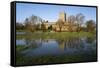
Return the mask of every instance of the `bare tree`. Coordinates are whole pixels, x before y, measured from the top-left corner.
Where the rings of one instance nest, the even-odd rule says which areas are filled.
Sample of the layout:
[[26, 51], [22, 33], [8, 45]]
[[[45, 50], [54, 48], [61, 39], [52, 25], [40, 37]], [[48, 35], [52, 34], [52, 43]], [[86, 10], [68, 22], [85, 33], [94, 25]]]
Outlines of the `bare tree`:
[[79, 32], [82, 25], [84, 22], [84, 20], [85, 16], [81, 13], [80, 13], [76, 15], [77, 27], [78, 25], [78, 30]]
[[58, 20], [57, 23], [57, 25], [59, 26], [60, 32], [62, 28], [64, 24], [65, 23], [61, 20]]
[[72, 15], [68, 17], [68, 23], [74, 23], [75, 21], [75, 16]]
[[42, 23], [41, 25], [41, 29], [44, 33], [46, 31], [46, 27], [44, 23]]
[[31, 24], [31, 23], [27, 17], [25, 20], [25, 27], [27, 31], [33, 31], [34, 30], [32, 25]]
[[[34, 31], [38, 28], [40, 28], [41, 24], [43, 20], [39, 17], [34, 15], [30, 16], [30, 17], [25, 19], [25, 24], [27, 29], [31, 31]], [[36, 26], [39, 24], [40, 26]]]

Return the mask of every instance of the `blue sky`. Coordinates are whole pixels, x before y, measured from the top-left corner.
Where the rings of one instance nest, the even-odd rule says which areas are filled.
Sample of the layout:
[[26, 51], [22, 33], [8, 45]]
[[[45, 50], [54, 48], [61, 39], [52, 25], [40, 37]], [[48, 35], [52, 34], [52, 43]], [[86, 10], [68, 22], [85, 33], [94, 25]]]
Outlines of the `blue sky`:
[[68, 16], [71, 15], [75, 15], [79, 13], [82, 13], [85, 17], [85, 21], [88, 20], [92, 19], [92, 20], [96, 21], [96, 8], [94, 7], [82, 7], [78, 6], [80, 7], [76, 6], [69, 6], [55, 5], [50, 5], [40, 4], [36, 4], [22, 3], [17, 3], [16, 6], [16, 21], [19, 22], [24, 22], [25, 19], [33, 15], [39, 16], [40, 17], [45, 20], [47, 20], [51, 22], [54, 22], [58, 20], [59, 13], [61, 12], [65, 12]]

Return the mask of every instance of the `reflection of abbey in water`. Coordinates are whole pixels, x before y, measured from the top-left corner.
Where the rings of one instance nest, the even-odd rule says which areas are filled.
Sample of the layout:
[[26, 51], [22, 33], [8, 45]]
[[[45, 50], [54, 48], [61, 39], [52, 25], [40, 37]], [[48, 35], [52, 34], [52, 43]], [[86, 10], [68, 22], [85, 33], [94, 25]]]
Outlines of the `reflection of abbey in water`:
[[[77, 30], [77, 26], [74, 22], [73, 24], [74, 19], [73, 16], [69, 16], [68, 18], [68, 15], [66, 13], [62, 12], [59, 13], [59, 17], [57, 21], [58, 22], [49, 22], [47, 21], [42, 24], [44, 24], [46, 29], [48, 29], [50, 26], [54, 29], [52, 30], [59, 31], [76, 31]], [[54, 24], [49, 24], [52, 23]], [[72, 28], [71, 29], [71, 27], [72, 27]]]
[[84, 44], [82, 40], [79, 38], [70, 38], [66, 40], [58, 40], [59, 46], [61, 49], [65, 50], [67, 48], [73, 48], [78, 49], [83, 48], [83, 44]]

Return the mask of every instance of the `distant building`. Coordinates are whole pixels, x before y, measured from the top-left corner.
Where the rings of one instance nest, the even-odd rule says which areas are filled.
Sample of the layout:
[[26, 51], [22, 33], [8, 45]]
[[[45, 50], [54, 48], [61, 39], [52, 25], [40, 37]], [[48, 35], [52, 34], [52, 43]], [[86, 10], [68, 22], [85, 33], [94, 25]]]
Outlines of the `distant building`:
[[68, 21], [68, 19], [66, 13], [62, 12], [59, 13], [59, 17], [58, 21], [63, 21], [61, 23], [63, 24], [59, 25], [58, 22], [54, 22], [51, 24], [49, 23], [52, 23], [47, 21], [42, 24], [44, 24], [46, 29], [47, 29], [51, 26], [52, 26], [52, 30], [60, 32], [58, 31], [76, 31], [77, 27], [75, 24], [70, 24]]

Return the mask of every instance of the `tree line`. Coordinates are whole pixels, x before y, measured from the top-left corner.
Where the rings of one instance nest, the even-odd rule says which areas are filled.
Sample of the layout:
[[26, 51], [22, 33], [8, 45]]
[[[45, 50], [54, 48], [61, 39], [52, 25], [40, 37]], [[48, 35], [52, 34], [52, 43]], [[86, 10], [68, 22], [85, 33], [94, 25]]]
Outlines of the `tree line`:
[[[85, 31], [92, 32], [96, 30], [96, 22], [93, 20], [91, 20], [85, 21], [85, 16], [83, 14], [79, 13], [80, 14], [75, 15], [77, 16], [71, 15], [68, 17], [66, 22], [64, 22], [60, 20], [59, 20], [56, 22], [55, 23], [60, 26], [58, 27], [61, 29], [63, 27], [64, 23], [69, 23], [70, 24], [68, 29], [70, 30], [68, 31], [72, 31], [73, 25], [77, 26], [77, 30], [75, 31]], [[34, 15], [30, 16], [28, 19], [27, 17], [23, 23], [17, 22], [16, 23], [16, 30], [25, 30], [33, 32], [39, 30], [45, 31], [52, 30], [53, 30], [52, 25], [47, 28], [49, 29], [46, 29], [46, 27], [44, 23], [48, 23], [48, 21], [46, 21], [39, 17]]]

